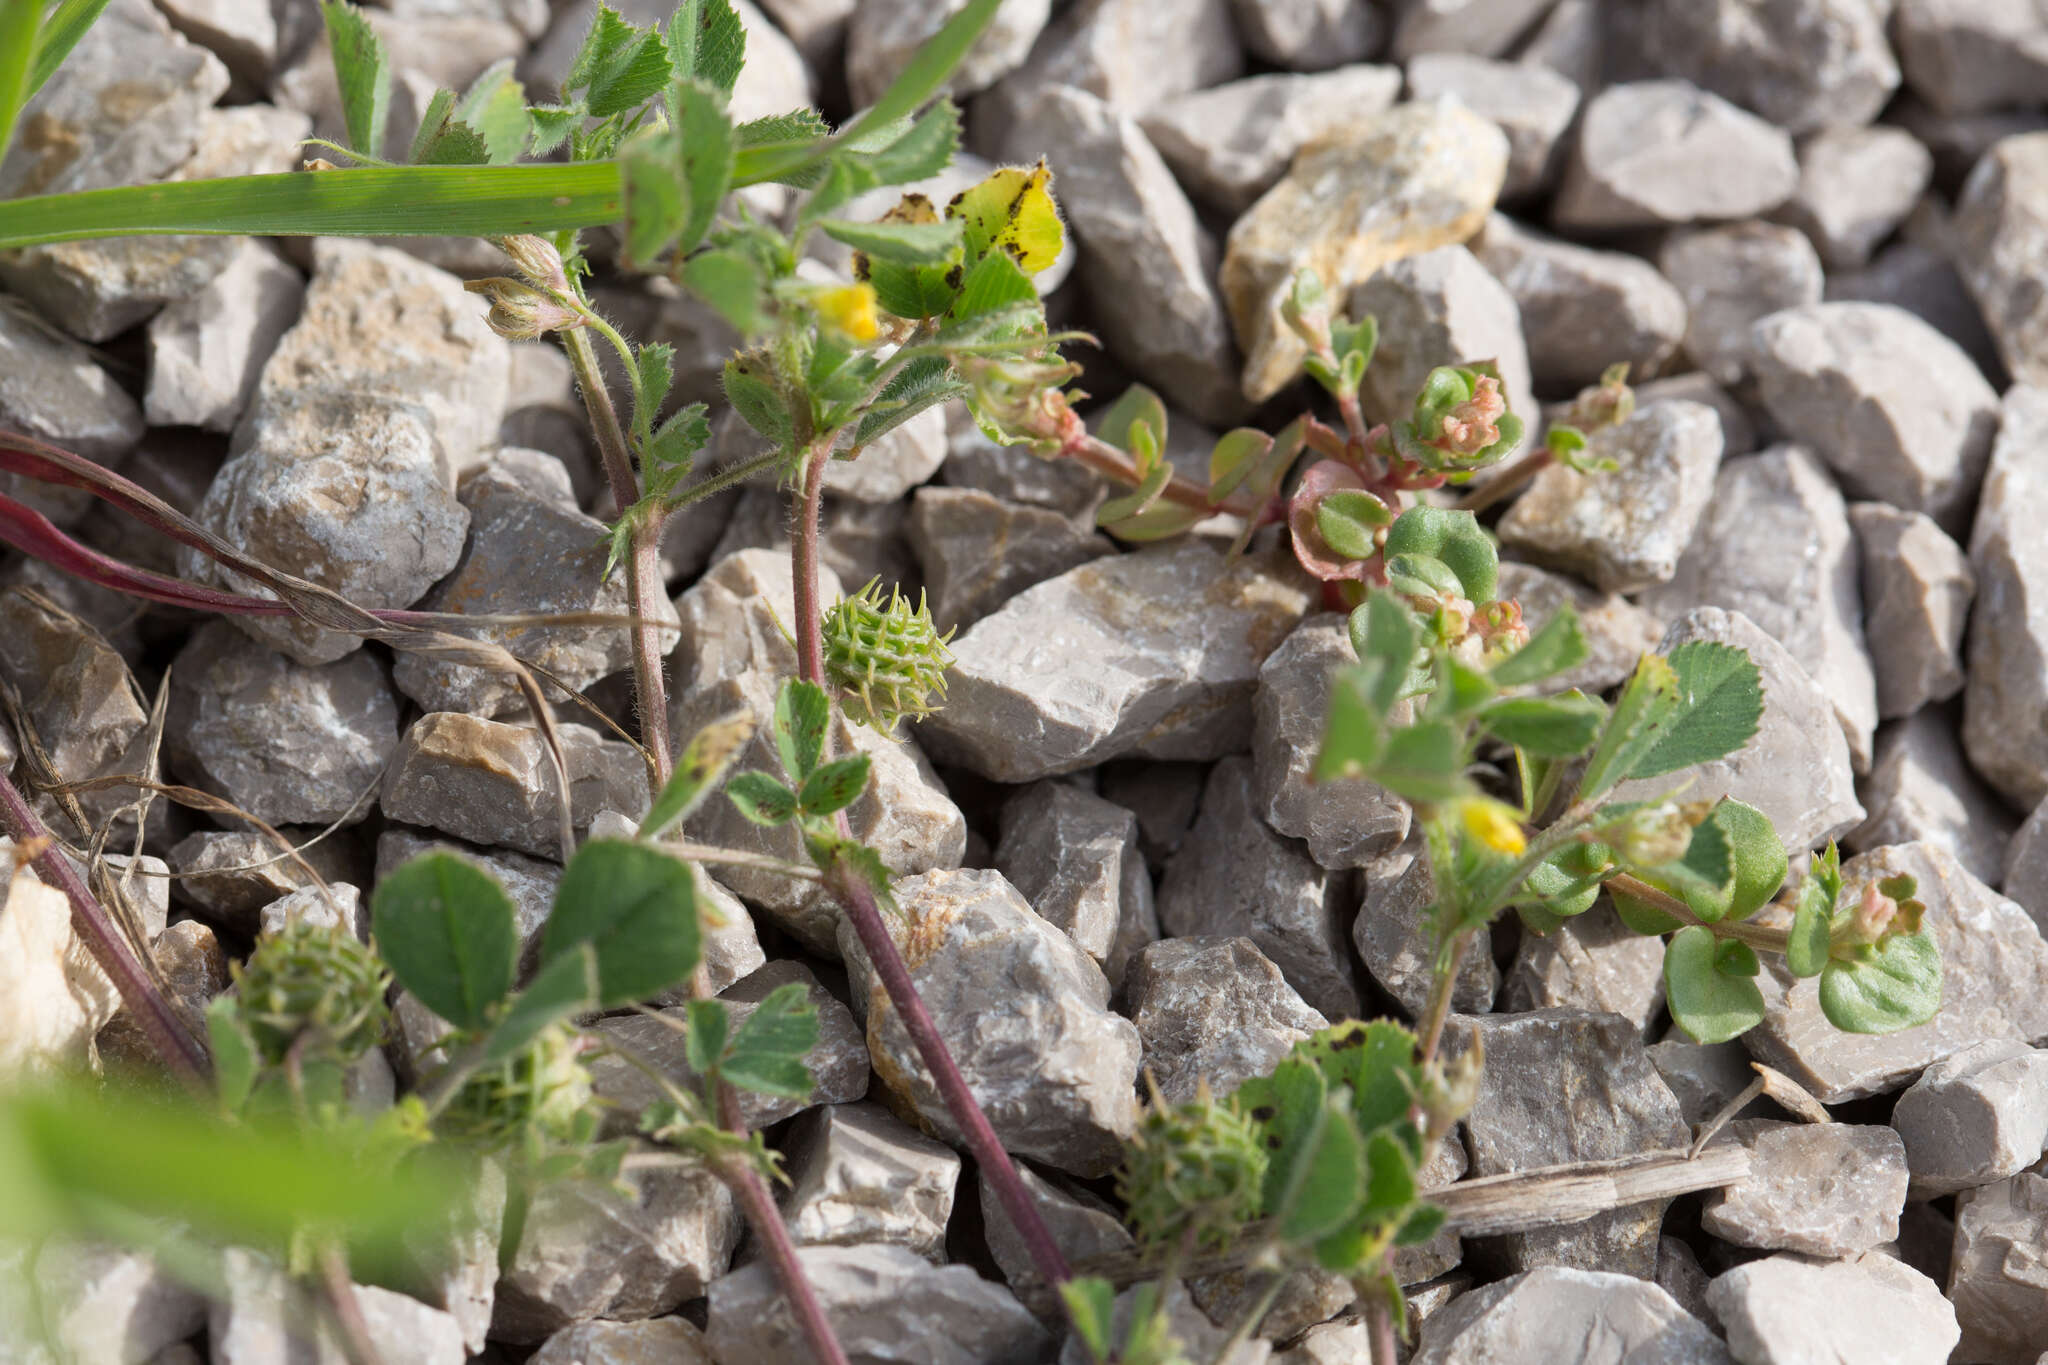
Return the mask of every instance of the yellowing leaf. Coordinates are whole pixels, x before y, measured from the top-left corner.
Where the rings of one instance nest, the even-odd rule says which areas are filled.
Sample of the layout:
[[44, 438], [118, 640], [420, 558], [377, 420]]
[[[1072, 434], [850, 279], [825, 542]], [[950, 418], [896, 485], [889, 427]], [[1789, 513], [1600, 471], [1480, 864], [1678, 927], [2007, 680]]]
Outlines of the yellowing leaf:
[[947, 216], [964, 220], [966, 252], [970, 260], [979, 259], [997, 248], [1009, 254], [1027, 275], [1035, 275], [1049, 267], [1060, 254], [1065, 231], [1049, 189], [1052, 175], [1042, 160], [1034, 168], [1004, 167], [954, 198], [947, 207]]

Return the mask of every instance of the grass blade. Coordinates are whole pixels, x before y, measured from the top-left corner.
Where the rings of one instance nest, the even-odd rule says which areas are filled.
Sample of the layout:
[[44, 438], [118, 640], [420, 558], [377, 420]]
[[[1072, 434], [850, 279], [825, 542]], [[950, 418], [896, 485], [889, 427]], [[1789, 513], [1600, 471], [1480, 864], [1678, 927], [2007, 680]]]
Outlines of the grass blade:
[[21, 111], [31, 94], [31, 59], [36, 50], [42, 0], [0, 0], [0, 161], [4, 161]]
[[880, 127], [911, 115], [939, 93], [949, 77], [992, 20], [1002, 0], [971, 0], [926, 42], [881, 97], [840, 136], [842, 143], [858, 137], [863, 130]]
[[499, 235], [546, 232], [616, 223], [621, 219], [620, 173], [615, 162], [592, 162], [569, 165], [382, 167], [171, 182], [0, 201], [0, 250], [60, 241], [152, 234], [293, 235]]
[[33, 49], [35, 55], [27, 93], [32, 97], [54, 74], [106, 7], [108, 0], [62, 0], [44, 22], [41, 40]]

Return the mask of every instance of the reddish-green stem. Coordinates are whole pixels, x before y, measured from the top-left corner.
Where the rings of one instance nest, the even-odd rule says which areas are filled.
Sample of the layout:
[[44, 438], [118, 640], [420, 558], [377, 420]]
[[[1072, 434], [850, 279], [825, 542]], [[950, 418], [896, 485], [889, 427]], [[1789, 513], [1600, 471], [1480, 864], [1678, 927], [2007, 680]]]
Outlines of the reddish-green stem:
[[[1072, 1277], [1068, 1265], [925, 1006], [869, 887], [841, 865], [827, 871], [826, 883], [846, 913], [888, 997], [925, 1064], [954, 1123], [1024, 1243], [1039, 1277], [1054, 1287]], [[825, 687], [818, 585], [819, 520], [824, 462], [830, 458], [829, 439], [814, 443], [807, 456], [805, 476], [794, 518], [793, 545], [796, 626], [800, 669], [803, 679]], [[851, 835], [843, 812], [837, 817], [842, 837]]]
[[[811, 1351], [812, 1358], [821, 1365], [848, 1365], [847, 1357], [808, 1280], [782, 1217], [759, 1173], [750, 1168], [730, 1162], [721, 1175], [738, 1198], [754, 1234], [768, 1258]], [[726, 1119], [724, 1125], [736, 1132], [745, 1132], [735, 1115]], [[721, 1086], [721, 1110], [725, 1110], [731, 1088]]]
[[1525, 454], [1501, 470], [1483, 485], [1468, 493], [1455, 504], [1457, 510], [1479, 512], [1510, 496], [1531, 482], [1545, 469], [1555, 462], [1555, 457], [1547, 446]]
[[[627, 573], [628, 594], [636, 623], [632, 629], [632, 662], [643, 744], [650, 755], [656, 789], [667, 781], [672, 769], [664, 654], [660, 619], [667, 604], [659, 551], [664, 516], [658, 508], [649, 507], [634, 514], [630, 528]], [[624, 432], [611, 401], [586, 330], [572, 327], [560, 334], [586, 405], [616, 509], [623, 516], [639, 502], [640, 487]]]
[[23, 846], [41, 849], [31, 861], [44, 882], [65, 894], [72, 908], [72, 927], [109, 979], [165, 1065], [195, 1092], [206, 1092], [210, 1060], [138, 960], [70, 862], [58, 851], [47, 830], [16, 786], [0, 771], [0, 824]]
[[1392, 1316], [1387, 1306], [1375, 1296], [1368, 1301], [1366, 1313], [1367, 1319], [1371, 1365], [1397, 1365], [1399, 1355]]

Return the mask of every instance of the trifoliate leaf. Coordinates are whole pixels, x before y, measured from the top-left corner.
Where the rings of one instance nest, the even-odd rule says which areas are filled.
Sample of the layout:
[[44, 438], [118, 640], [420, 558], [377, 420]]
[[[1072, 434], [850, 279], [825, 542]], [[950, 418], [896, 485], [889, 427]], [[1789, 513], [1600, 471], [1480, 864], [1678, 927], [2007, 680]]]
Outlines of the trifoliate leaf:
[[803, 983], [792, 982], [771, 991], [733, 1033], [720, 1069], [725, 1079], [744, 1090], [796, 1100], [809, 1099], [815, 1081], [803, 1059], [818, 1038], [818, 1012]]
[[1058, 258], [1064, 241], [1064, 228], [1050, 192], [1051, 174], [1042, 160], [1033, 168], [1007, 167], [998, 169], [983, 181], [956, 196], [947, 206], [947, 217], [959, 219], [964, 224], [966, 257], [972, 262], [996, 251], [1009, 255], [1027, 277], [1041, 273]]
[[485, 162], [500, 166], [516, 161], [526, 149], [531, 126], [523, 87], [513, 74], [514, 63], [508, 58], [486, 69], [471, 85], [455, 108], [455, 117], [476, 133], [485, 147]]
[[322, 0], [321, 8], [327, 30], [350, 148], [373, 157], [382, 157], [393, 78], [388, 55], [381, 40], [363, 12], [342, 0]]
[[795, 818], [799, 807], [796, 796], [786, 785], [765, 773], [749, 772], [736, 775], [726, 784], [725, 794], [740, 814], [753, 823], [771, 827], [782, 825]]
[[1667, 656], [1676, 684], [1676, 707], [1654, 743], [1629, 769], [1629, 775], [1640, 778], [1662, 775], [1716, 760], [1743, 748], [1756, 733], [1765, 706], [1759, 670], [1743, 650], [1716, 642], [1700, 640], [1683, 643]]
[[683, 0], [670, 20], [667, 31], [667, 50], [674, 73], [678, 79], [696, 78], [717, 91], [722, 98], [729, 97], [743, 68], [747, 38], [743, 22], [727, 0]]
[[671, 77], [671, 63], [661, 35], [652, 29], [639, 29], [602, 3], [562, 85], [565, 93], [580, 91], [590, 115], [600, 119], [636, 109], [664, 89]]
[[868, 782], [871, 761], [868, 755], [860, 754], [821, 765], [804, 780], [798, 798], [801, 809], [808, 816], [830, 815], [850, 805], [858, 799]]
[[1592, 742], [1608, 714], [1604, 703], [1575, 690], [1555, 697], [1504, 698], [1487, 706], [1480, 716], [1480, 725], [1492, 735], [1535, 756], [1547, 758], [1569, 758], [1579, 756]]

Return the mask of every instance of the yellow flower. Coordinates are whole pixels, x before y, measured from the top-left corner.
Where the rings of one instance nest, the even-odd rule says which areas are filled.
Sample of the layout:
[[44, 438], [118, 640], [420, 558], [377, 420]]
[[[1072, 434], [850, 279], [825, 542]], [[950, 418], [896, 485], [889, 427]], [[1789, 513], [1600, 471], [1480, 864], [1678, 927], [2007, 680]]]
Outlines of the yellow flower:
[[1488, 797], [1469, 797], [1458, 802], [1460, 820], [1467, 835], [1489, 849], [1512, 856], [1520, 855], [1526, 848], [1526, 838], [1516, 811], [1502, 802]]
[[861, 283], [823, 289], [814, 294], [813, 301], [824, 323], [855, 341], [865, 343], [875, 339], [879, 333], [876, 295], [870, 284]]

